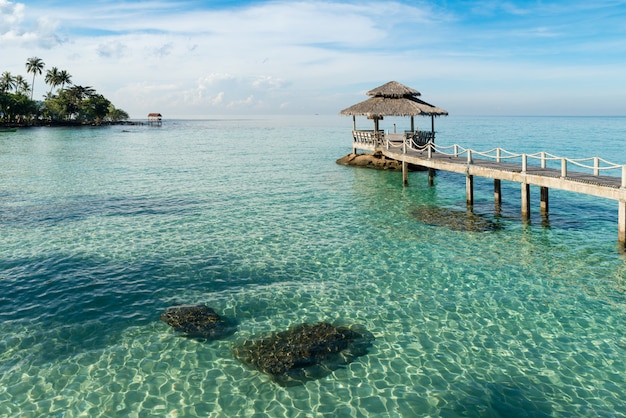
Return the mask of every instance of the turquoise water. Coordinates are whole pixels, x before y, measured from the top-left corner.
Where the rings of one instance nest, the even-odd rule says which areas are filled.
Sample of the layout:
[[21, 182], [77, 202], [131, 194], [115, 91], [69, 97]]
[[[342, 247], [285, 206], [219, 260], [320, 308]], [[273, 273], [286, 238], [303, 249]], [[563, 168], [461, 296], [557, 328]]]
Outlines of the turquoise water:
[[[23, 129], [0, 138], [0, 416], [148, 416], [401, 417], [626, 416], [626, 294], [626, 263], [617, 239], [617, 202], [551, 190], [549, 219], [540, 218], [538, 191], [532, 188], [532, 222], [520, 222], [519, 184], [503, 184], [503, 213], [495, 218], [491, 181], [475, 179], [475, 211], [503, 227], [493, 232], [469, 232], [428, 225], [415, 218], [415, 208], [431, 206], [464, 211], [465, 178], [440, 171], [429, 188], [426, 172], [411, 172], [408, 187], [401, 187], [401, 174], [338, 166], [334, 161], [350, 151], [352, 122], [350, 118], [314, 116], [274, 118], [217, 118], [199, 121], [166, 121], [161, 128], [142, 126], [71, 129], [55, 128]], [[439, 144], [460, 144], [484, 150], [500, 145], [512, 151], [536, 152], [543, 150], [569, 157], [597, 156], [626, 164], [626, 118], [472, 118], [450, 117], [436, 120]], [[282, 387], [236, 360], [231, 349], [242, 340], [305, 322], [360, 323], [377, 337], [369, 353], [328, 376], [293, 387]], [[205, 303], [238, 323], [238, 332], [222, 340], [203, 342], [180, 337], [158, 318], [166, 307], [184, 303]]]

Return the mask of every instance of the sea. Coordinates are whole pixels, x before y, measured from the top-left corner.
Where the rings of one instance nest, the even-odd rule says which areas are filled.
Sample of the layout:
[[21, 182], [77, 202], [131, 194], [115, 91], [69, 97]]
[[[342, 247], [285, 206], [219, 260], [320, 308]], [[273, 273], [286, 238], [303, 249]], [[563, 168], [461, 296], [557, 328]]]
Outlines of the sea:
[[[426, 171], [412, 171], [404, 188], [401, 173], [338, 165], [335, 161], [351, 151], [352, 118], [335, 115], [217, 117], [198, 119], [165, 119], [161, 126], [141, 125], [71, 128], [43, 127], [0, 133], [0, 417], [626, 417], [626, 255], [617, 238], [617, 201], [550, 189], [549, 214], [539, 211], [539, 188], [531, 187], [531, 220], [521, 220], [520, 184], [502, 182], [502, 208], [495, 208], [492, 180], [475, 178], [472, 214], [466, 210], [464, 175], [437, 171], [431, 186]], [[513, 153], [545, 152], [574, 159], [598, 157], [616, 164], [626, 164], [626, 117], [554, 117], [450, 116], [435, 119], [436, 144], [486, 150], [501, 147]], [[235, 346], [298, 326], [323, 322], [366, 329], [374, 338], [367, 352], [317, 378], [285, 386], [234, 356]], [[236, 323], [236, 331], [218, 339], [188, 338], [159, 319], [168, 306], [203, 304]], [[408, 119], [382, 120], [381, 129], [408, 129]], [[416, 126], [430, 130], [431, 119], [417, 117]], [[370, 129], [371, 120], [357, 120], [358, 129]]]

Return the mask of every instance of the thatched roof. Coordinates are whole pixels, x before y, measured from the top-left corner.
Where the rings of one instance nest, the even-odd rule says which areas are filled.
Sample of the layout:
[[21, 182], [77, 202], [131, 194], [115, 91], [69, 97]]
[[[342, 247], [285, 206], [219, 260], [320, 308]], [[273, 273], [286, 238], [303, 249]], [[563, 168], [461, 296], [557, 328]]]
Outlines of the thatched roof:
[[428, 116], [435, 116], [448, 115], [447, 111], [430, 104], [417, 98], [420, 94], [418, 91], [394, 81], [392, 81], [367, 92], [367, 94], [373, 97], [360, 103], [356, 104], [341, 111], [340, 114], [345, 115], [367, 116], [369, 118], [380, 118], [384, 116], [415, 116], [419, 115]]
[[367, 96], [379, 96], [391, 98], [412, 97], [416, 97], [421, 95], [421, 93], [409, 87], [395, 81], [391, 81], [367, 92]]

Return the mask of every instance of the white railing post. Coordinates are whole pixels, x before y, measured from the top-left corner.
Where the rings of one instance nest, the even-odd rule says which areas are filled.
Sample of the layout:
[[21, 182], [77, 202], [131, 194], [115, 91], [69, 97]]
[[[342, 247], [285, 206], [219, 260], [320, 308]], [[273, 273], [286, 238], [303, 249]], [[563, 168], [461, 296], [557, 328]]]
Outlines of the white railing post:
[[626, 188], [626, 165], [623, 165], [622, 168], [622, 175], [621, 186], [622, 188]]
[[525, 173], [527, 170], [527, 154], [522, 154], [522, 173]]
[[562, 178], [566, 178], [567, 176], [567, 160], [566, 158], [562, 158], [561, 161], [561, 176]]
[[431, 159], [432, 157], [432, 152], [433, 144], [431, 143], [429, 143], [427, 144], [428, 148], [428, 159]]
[[541, 151], [541, 168], [544, 169], [546, 168], [546, 152]]
[[458, 144], [454, 144], [453, 150], [454, 154], [454, 157], [458, 157]]
[[473, 150], [469, 149], [467, 151], [467, 164], [472, 164], [472, 151]]
[[594, 157], [594, 176], [599, 176], [599, 157]]
[[407, 140], [405, 137], [405, 140], [403, 142], [403, 154], [406, 154], [407, 150]]
[[496, 162], [501, 162], [501, 148], [497, 148], [496, 151]]

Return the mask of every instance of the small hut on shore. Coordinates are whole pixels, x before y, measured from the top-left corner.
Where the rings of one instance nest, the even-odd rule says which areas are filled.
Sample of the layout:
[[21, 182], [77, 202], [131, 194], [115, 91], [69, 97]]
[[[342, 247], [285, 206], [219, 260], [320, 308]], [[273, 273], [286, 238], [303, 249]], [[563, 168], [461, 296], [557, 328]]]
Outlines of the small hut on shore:
[[[414, 145], [422, 146], [435, 140], [434, 117], [448, 115], [447, 111], [419, 99], [420, 92], [395, 81], [391, 81], [367, 92], [370, 98], [340, 111], [340, 115], [353, 115], [353, 134], [354, 142], [353, 149], [359, 148], [372, 150], [382, 145], [388, 139], [395, 141], [407, 139], [411, 140]], [[379, 122], [386, 116], [411, 117], [411, 129], [401, 134], [386, 134], [379, 129]], [[431, 131], [421, 131], [415, 130], [414, 116], [431, 116]], [[374, 130], [356, 130], [356, 116], [364, 116], [374, 121]]]

